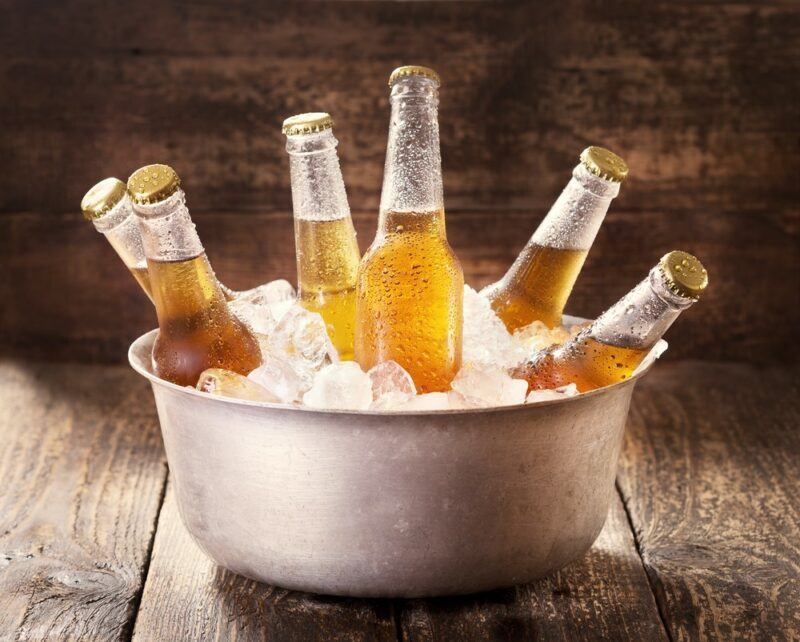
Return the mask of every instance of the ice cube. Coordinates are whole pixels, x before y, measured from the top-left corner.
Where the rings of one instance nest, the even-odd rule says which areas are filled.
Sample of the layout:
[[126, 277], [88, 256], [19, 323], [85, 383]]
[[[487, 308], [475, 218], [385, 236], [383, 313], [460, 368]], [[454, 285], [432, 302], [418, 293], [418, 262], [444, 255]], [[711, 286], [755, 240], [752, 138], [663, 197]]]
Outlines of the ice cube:
[[427, 411], [446, 410], [450, 408], [448, 393], [438, 392], [434, 392], [414, 396], [409, 399], [403, 404], [397, 407], [392, 408], [393, 410], [412, 411]]
[[659, 358], [668, 349], [668, 343], [662, 339], [657, 342], [644, 358], [640, 364], [638, 365], [633, 374], [637, 374], [647, 368]]
[[547, 390], [532, 390], [527, 396], [525, 403], [527, 404], [556, 399], [562, 399], [566, 397], [570, 397], [578, 394], [577, 386], [573, 383], [568, 384], [568, 385], [553, 389]]
[[465, 364], [472, 363], [478, 365], [495, 365], [502, 368], [510, 368], [518, 364], [527, 355], [513, 339], [503, 323], [492, 310], [489, 300], [465, 284], [464, 288], [463, 311], [464, 317], [462, 359]]
[[525, 355], [529, 357], [535, 353], [553, 345], [562, 344], [571, 337], [570, 332], [561, 326], [550, 328], [542, 322], [538, 320], [515, 331], [513, 337], [516, 344]]
[[211, 368], [202, 372], [195, 389], [214, 395], [218, 395], [253, 401], [274, 402], [280, 402], [280, 399], [265, 388], [242, 375], [225, 369]]
[[391, 409], [403, 404], [416, 394], [416, 388], [410, 375], [397, 362], [389, 360], [378, 364], [368, 371], [372, 384], [373, 402], [370, 408], [377, 409]]
[[487, 407], [520, 404], [524, 403], [529, 383], [520, 379], [514, 379], [501, 368], [494, 366], [480, 366], [473, 364], [467, 364], [458, 372], [451, 385], [453, 390], [461, 394], [464, 398], [467, 404], [472, 404], [476, 407]]
[[296, 369], [287, 361], [275, 356], [268, 356], [260, 367], [250, 372], [247, 378], [263, 387], [281, 402], [289, 404], [299, 402], [304, 392], [311, 387], [313, 380], [313, 371], [305, 369]]
[[363, 371], [355, 361], [347, 361], [328, 365], [318, 372], [310, 389], [303, 395], [303, 404], [315, 408], [363, 410], [368, 408], [373, 401], [372, 381], [369, 375]]
[[243, 291], [236, 294], [236, 301], [246, 301], [260, 305], [270, 305], [283, 302], [296, 300], [296, 293], [294, 287], [287, 281], [283, 279], [272, 281], [248, 290]]
[[310, 370], [318, 370], [324, 366], [339, 361], [338, 353], [327, 335], [325, 322], [318, 313], [313, 313], [295, 304], [285, 313], [269, 336], [267, 354], [265, 354], [265, 361], [271, 356], [282, 358], [297, 369]]
[[269, 306], [265, 304], [260, 304], [244, 299], [236, 299], [228, 303], [229, 308], [238, 319], [244, 323], [257, 335], [262, 335], [266, 337], [271, 333], [277, 323]]
[[248, 290], [238, 293], [236, 297], [237, 302], [241, 301], [259, 306], [266, 306], [270, 311], [272, 316], [276, 322], [280, 320], [285, 313], [291, 308], [296, 301], [297, 297], [294, 287], [287, 281], [283, 279], [272, 281]]

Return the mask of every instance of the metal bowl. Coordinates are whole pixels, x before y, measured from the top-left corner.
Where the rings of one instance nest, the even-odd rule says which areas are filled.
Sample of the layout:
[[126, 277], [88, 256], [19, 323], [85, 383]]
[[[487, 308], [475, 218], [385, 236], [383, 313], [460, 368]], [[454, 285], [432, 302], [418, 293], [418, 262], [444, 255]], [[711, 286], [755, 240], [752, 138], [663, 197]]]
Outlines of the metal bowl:
[[560, 568], [587, 552], [602, 528], [613, 495], [616, 466], [632, 392], [641, 372], [624, 382], [574, 397], [528, 405], [492, 409], [419, 412], [324, 411], [215, 397], [163, 381], [152, 374], [150, 354], [156, 330], [137, 338], [128, 352], [131, 365], [152, 384], [171, 473], [183, 522], [198, 545], [219, 565], [250, 578], [286, 588], [319, 593], [365, 597], [414, 597], [469, 593], [528, 582]]

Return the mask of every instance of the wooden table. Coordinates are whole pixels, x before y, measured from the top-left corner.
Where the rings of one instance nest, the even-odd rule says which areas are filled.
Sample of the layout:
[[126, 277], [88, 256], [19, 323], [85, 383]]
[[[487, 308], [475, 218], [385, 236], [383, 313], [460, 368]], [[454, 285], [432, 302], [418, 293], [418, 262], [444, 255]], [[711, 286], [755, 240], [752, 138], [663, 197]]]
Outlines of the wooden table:
[[362, 600], [309, 595], [262, 585], [219, 569], [196, 548], [181, 523], [170, 481], [149, 386], [126, 367], [27, 363], [0, 361], [0, 640], [313, 640], [628, 639], [632, 640], [733, 639], [800, 639], [800, 420], [799, 369], [757, 368], [748, 365], [684, 362], [659, 364], [636, 390], [617, 478], [618, 495], [601, 535], [587, 556], [545, 580], [474, 596], [423, 600]]

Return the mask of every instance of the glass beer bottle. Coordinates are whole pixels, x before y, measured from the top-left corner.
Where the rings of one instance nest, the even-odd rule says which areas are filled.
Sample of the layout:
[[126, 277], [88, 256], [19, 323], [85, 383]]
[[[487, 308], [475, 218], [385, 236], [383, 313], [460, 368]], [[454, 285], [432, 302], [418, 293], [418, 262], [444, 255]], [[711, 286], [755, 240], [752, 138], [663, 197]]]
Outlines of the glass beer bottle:
[[707, 272], [699, 260], [690, 254], [676, 250], [665, 255], [644, 280], [588, 327], [565, 344], [539, 354], [516, 370], [513, 376], [528, 380], [531, 389], [550, 389], [572, 383], [582, 392], [622, 381], [630, 377], [651, 349], [681, 313], [698, 299], [708, 284]]
[[602, 147], [589, 147], [582, 152], [579, 163], [573, 171], [573, 176], [510, 269], [499, 281], [483, 289], [481, 293], [490, 300], [493, 309], [511, 332], [538, 320], [551, 328], [560, 325], [564, 307], [612, 200], [619, 192], [620, 184], [628, 174], [628, 167], [620, 157]]
[[202, 372], [209, 368], [222, 368], [245, 375], [260, 365], [261, 359], [259, 344], [247, 327], [230, 312], [223, 291], [214, 274], [189, 214], [178, 176], [171, 167], [164, 165], [148, 165], [134, 172], [129, 179], [127, 189], [139, 217], [153, 296], [159, 322], [159, 333], [153, 348], [153, 361], [156, 375], [177, 384], [194, 386]]
[[284, 121], [282, 131], [287, 137], [287, 151], [290, 156], [290, 167], [294, 220], [299, 302], [306, 309], [321, 314], [326, 324], [329, 335], [341, 358], [345, 360], [353, 359], [355, 322], [355, 295], [356, 278], [360, 256], [336, 149], [338, 142], [332, 132], [333, 121], [327, 113], [308, 113], [294, 116]]
[[104, 235], [149, 298], [153, 299], [138, 219], [135, 214], [124, 182], [116, 178], [110, 177], [99, 182], [87, 191], [81, 202], [81, 209], [84, 217], [92, 222], [96, 230]]
[[423, 67], [410, 66], [397, 68], [391, 75], [391, 118], [377, 236], [361, 262], [358, 270], [355, 351], [356, 360], [366, 370], [383, 361], [394, 360], [410, 373], [419, 392], [447, 391], [461, 364], [463, 275], [461, 266], [446, 239], [437, 112], [439, 77], [433, 70]]

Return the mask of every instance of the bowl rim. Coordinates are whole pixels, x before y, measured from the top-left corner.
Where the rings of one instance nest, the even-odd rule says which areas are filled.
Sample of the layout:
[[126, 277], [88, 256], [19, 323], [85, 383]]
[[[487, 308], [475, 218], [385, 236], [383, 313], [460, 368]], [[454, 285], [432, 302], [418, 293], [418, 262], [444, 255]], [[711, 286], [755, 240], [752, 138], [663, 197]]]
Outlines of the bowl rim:
[[[159, 328], [155, 328], [143, 334], [133, 341], [128, 350], [128, 360], [131, 367], [139, 374], [147, 379], [154, 385], [158, 385], [179, 393], [211, 402], [217, 402], [252, 408], [262, 408], [274, 410], [306, 412], [316, 414], [333, 414], [386, 417], [393, 416], [412, 416], [416, 415], [435, 416], [486, 414], [509, 411], [540, 408], [576, 402], [600, 395], [608, 394], [612, 391], [633, 385], [651, 369], [657, 359], [653, 359], [648, 365], [634, 373], [629, 379], [576, 395], [528, 404], [520, 404], [474, 408], [435, 410], [360, 410], [316, 408], [300, 405], [244, 400], [201, 392], [190, 386], [181, 386], [160, 378], [142, 365], [134, 350], [154, 340]], [[583, 322], [587, 319], [565, 315], [564, 319], [568, 322]], [[653, 349], [662, 344], [666, 347], [666, 343], [662, 338]]]

